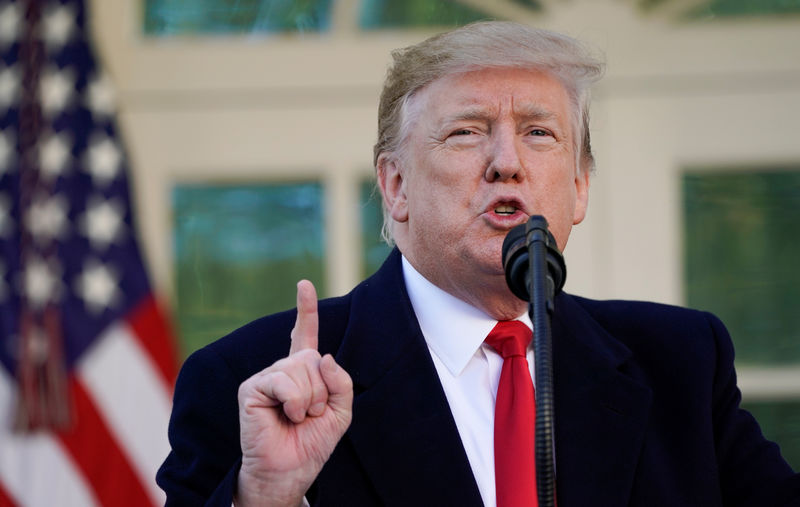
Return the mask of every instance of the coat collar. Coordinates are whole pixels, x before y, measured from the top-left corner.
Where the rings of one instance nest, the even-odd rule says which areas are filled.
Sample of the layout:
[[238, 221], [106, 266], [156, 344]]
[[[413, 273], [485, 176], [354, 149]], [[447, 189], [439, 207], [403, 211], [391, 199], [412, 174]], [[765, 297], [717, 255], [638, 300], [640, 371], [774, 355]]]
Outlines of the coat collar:
[[581, 299], [562, 293], [556, 300], [552, 326], [553, 338], [556, 435], [557, 492], [560, 506], [585, 505], [627, 505], [638, 459], [643, 444], [652, 401], [651, 390], [635, 378], [641, 378], [629, 349], [599, 325], [581, 305]]

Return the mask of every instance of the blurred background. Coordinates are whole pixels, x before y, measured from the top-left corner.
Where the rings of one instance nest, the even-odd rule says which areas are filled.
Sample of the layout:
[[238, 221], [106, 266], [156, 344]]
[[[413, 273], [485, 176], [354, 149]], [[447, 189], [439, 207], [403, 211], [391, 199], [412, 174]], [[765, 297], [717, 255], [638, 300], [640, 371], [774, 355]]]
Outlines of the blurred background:
[[86, 13], [93, 47], [113, 89], [119, 137], [127, 155], [134, 223], [152, 286], [171, 316], [179, 359], [255, 317], [294, 306], [296, 280], [309, 277], [324, 297], [343, 294], [378, 267], [389, 250], [380, 240], [381, 213], [372, 164], [378, 95], [392, 49], [415, 43], [441, 30], [481, 19], [504, 19], [564, 32], [590, 43], [607, 62], [607, 74], [593, 92], [591, 136], [597, 162], [587, 220], [575, 229], [565, 253], [568, 269], [566, 291], [594, 298], [644, 299], [711, 310], [722, 318], [733, 335], [744, 402], [795, 468], [800, 468], [800, 71], [800, 0], [153, 0], [89, 0]]

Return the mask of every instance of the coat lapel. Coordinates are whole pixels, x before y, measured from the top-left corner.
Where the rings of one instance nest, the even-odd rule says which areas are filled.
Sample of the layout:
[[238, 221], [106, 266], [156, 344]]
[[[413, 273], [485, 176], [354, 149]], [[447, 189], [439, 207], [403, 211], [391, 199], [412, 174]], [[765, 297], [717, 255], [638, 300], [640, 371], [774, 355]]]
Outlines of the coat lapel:
[[578, 303], [572, 296], [562, 294], [556, 301], [553, 329], [556, 436], [557, 486], [559, 505], [563, 507], [589, 505], [618, 506], [627, 505], [645, 435], [652, 399], [651, 389], [636, 380], [630, 350], [606, 332]]
[[407, 295], [402, 277], [399, 253], [395, 250], [379, 272], [360, 290], [353, 294], [351, 319], [336, 360], [352, 375], [355, 391], [353, 423], [346, 434], [383, 502], [388, 505], [482, 505], [480, 495], [439, 379]]
[[[449, 407], [406, 292], [402, 276], [399, 251], [395, 250], [379, 272], [353, 293], [349, 323], [336, 359], [353, 377], [355, 391], [353, 423], [346, 434], [383, 503], [387, 505], [482, 505], [481, 498]], [[591, 505], [617, 506], [627, 505], [648, 421], [652, 397], [650, 389], [634, 378], [639, 376], [629, 349], [609, 334], [582, 308], [577, 299], [563, 293], [556, 301], [553, 329], [556, 436], [557, 488], [559, 507]]]

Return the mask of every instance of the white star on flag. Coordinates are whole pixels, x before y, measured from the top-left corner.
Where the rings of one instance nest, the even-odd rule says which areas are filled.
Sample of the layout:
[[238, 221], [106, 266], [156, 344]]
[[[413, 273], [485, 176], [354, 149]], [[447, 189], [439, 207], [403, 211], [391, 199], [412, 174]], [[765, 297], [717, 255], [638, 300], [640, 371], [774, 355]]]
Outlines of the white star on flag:
[[51, 134], [39, 147], [39, 160], [41, 172], [49, 178], [54, 179], [64, 171], [71, 154], [71, 142], [68, 141], [66, 134]]
[[94, 136], [90, 143], [88, 150], [87, 168], [96, 184], [101, 184], [106, 185], [116, 178], [119, 173], [122, 160], [122, 155], [114, 140], [103, 134]]
[[94, 249], [107, 249], [110, 244], [118, 240], [122, 231], [121, 227], [123, 224], [122, 218], [124, 211], [123, 205], [117, 200], [105, 200], [94, 195], [89, 201], [86, 212], [80, 219], [80, 228], [84, 235], [88, 238]]
[[0, 68], [0, 108], [10, 108], [13, 104], [17, 102], [20, 85], [20, 77], [16, 65], [9, 67]]
[[20, 26], [21, 26], [19, 9], [15, 3], [8, 3], [0, 11], [0, 47], [4, 47], [10, 45], [17, 40]]
[[119, 300], [121, 295], [118, 287], [118, 278], [112, 270], [101, 263], [94, 261], [90, 261], [86, 263], [83, 271], [76, 280], [76, 292], [84, 301], [86, 306], [89, 311], [96, 314], [101, 312], [116, 305]]
[[68, 224], [67, 217], [68, 205], [66, 200], [63, 196], [58, 195], [50, 197], [40, 196], [34, 200], [28, 211], [26, 218], [26, 224], [32, 235], [35, 241], [41, 244], [46, 244], [50, 241], [63, 237], [65, 233]]
[[111, 116], [116, 110], [116, 99], [113, 87], [107, 75], [103, 74], [96, 74], [88, 86], [88, 106], [93, 115], [98, 116]]
[[11, 201], [8, 195], [4, 194], [0, 194], [0, 237], [7, 237], [12, 232], [13, 224], [10, 213], [11, 213]]
[[72, 72], [68, 70], [57, 70], [50, 67], [41, 78], [39, 91], [42, 110], [47, 115], [53, 116], [59, 114], [71, 104], [75, 89], [75, 80]]
[[43, 308], [48, 302], [57, 300], [60, 289], [60, 268], [54, 263], [49, 263], [38, 257], [29, 260], [25, 266], [24, 277], [24, 292], [31, 306], [35, 308]]
[[74, 32], [75, 26], [75, 14], [72, 8], [67, 6], [58, 6], [47, 13], [43, 19], [43, 36], [49, 48], [59, 48], [66, 44]]
[[15, 142], [10, 128], [8, 132], [4, 130], [0, 130], [0, 176], [9, 171], [16, 155]]

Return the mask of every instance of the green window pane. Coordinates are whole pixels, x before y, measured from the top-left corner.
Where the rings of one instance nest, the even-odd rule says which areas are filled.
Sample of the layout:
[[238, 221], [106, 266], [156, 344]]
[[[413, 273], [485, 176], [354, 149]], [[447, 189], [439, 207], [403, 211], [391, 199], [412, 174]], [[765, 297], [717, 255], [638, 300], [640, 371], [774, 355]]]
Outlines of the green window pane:
[[386, 258], [391, 249], [381, 238], [383, 220], [381, 195], [373, 179], [362, 182], [360, 192], [361, 223], [362, 227], [363, 263], [362, 273], [364, 277], [369, 276], [377, 270]]
[[730, 330], [737, 349], [737, 362], [752, 364], [800, 363], [800, 270], [797, 263], [800, 258], [800, 171], [687, 173], [683, 179], [687, 303], [691, 306], [709, 310], [721, 317]]
[[203, 346], [259, 316], [290, 308], [295, 305], [297, 281], [305, 277], [314, 283], [320, 295], [325, 295], [323, 268], [323, 192], [319, 183], [287, 183], [266, 185], [178, 185], [172, 191], [174, 244], [176, 283], [176, 314], [184, 355]]
[[779, 444], [783, 456], [795, 470], [800, 470], [800, 400], [778, 402], [774, 401], [752, 402], [743, 404], [744, 408], [751, 412], [757, 419], [766, 437]]
[[706, 19], [749, 16], [759, 16], [780, 15], [796, 13], [800, 13], [800, 0], [709, 0], [699, 7], [690, 11], [687, 17], [695, 19]]
[[489, 13], [471, 7], [457, 1], [447, 0], [434, 1], [428, 0], [362, 0], [359, 15], [359, 25], [362, 29], [371, 30], [385, 28], [402, 28], [432, 26], [457, 26], [492, 17]]
[[511, 3], [517, 4], [521, 6], [529, 8], [535, 11], [541, 11], [542, 9], [541, 4], [536, 0], [511, 0]]
[[144, 0], [144, 34], [157, 36], [180, 35], [293, 32], [320, 32], [328, 30], [330, 26], [332, 0]]

